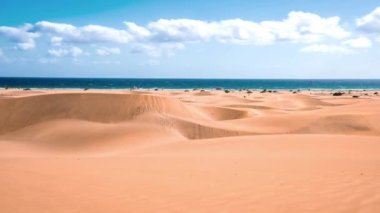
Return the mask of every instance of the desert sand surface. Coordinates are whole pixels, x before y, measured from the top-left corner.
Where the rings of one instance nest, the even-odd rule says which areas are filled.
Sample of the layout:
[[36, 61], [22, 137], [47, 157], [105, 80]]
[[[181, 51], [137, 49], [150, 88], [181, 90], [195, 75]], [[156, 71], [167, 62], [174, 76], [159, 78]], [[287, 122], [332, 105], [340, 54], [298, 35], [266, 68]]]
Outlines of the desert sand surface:
[[33, 90], [0, 89], [0, 212], [223, 212], [345, 212], [380, 213], [380, 96], [374, 91], [346, 91], [342, 96], [333, 96], [331, 91], [283, 91], [269, 92], [232, 90], [227, 93], [223, 90], [107, 90]]

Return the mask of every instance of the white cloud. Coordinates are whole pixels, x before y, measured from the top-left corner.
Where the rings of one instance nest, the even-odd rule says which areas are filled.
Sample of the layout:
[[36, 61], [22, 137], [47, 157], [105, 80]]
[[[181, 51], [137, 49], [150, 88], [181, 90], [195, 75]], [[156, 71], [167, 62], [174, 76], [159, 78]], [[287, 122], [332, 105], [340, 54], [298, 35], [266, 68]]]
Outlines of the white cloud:
[[365, 37], [362, 36], [357, 38], [344, 41], [341, 43], [343, 44], [353, 48], [368, 48], [372, 46], [372, 44], [371, 40]]
[[380, 7], [378, 7], [370, 13], [356, 20], [356, 22], [358, 29], [369, 33], [380, 33]]
[[351, 34], [342, 28], [339, 24], [340, 18], [336, 16], [332, 17], [324, 18], [316, 14], [296, 11], [298, 12], [293, 12], [288, 13], [288, 18], [281, 22], [273, 21], [266, 21], [262, 22], [262, 25], [271, 30], [276, 36], [277, 40], [286, 40], [296, 42], [317, 42], [326, 39], [330, 38], [335, 39], [340, 39], [347, 38]]
[[305, 47], [300, 50], [301, 52], [308, 53], [319, 53], [336, 54], [349, 54], [353, 53], [353, 51], [343, 46], [334, 45], [318, 44], [314, 44]]
[[52, 56], [59, 57], [61, 57], [66, 55], [70, 52], [66, 49], [50, 49], [49, 51], [48, 49], [48, 54]]
[[86, 43], [128, 43], [131, 39], [130, 34], [125, 30], [120, 30], [104, 26], [96, 25], [88, 25], [81, 27], [77, 27], [73, 25], [62, 23], [56, 23], [44, 21], [35, 23], [34, 31], [52, 35], [61, 38], [61, 42]]
[[79, 33], [78, 28], [70, 24], [61, 23], [57, 23], [45, 21], [40, 21], [35, 24], [34, 29], [35, 31], [49, 33], [53, 33], [65, 35], [72, 35], [76, 34], [76, 36], [79, 36]]
[[82, 54], [83, 52], [80, 48], [76, 47], [72, 47], [70, 50], [70, 54], [74, 57], [76, 57]]
[[[33, 25], [27, 24], [18, 28], [4, 26], [0, 27], [0, 34], [16, 44], [16, 49], [27, 50], [35, 48], [36, 41], [49, 42], [52, 47], [48, 52], [49, 56], [60, 57], [69, 56], [76, 57], [85, 53], [81, 49], [74, 46], [92, 45], [96, 54], [104, 56], [121, 53], [120, 49], [109, 47], [111, 45], [130, 44], [132, 53], [143, 53], [155, 58], [172, 55], [176, 51], [184, 48], [186, 44], [212, 41], [216, 42], [245, 45], [270, 45], [282, 42], [310, 44], [300, 51], [305, 52], [346, 53], [353, 52], [348, 48], [359, 48], [370, 47], [373, 43], [367, 38], [362, 36], [357, 38], [347, 39], [352, 35], [340, 25], [340, 18], [336, 16], [332, 17], [322, 17], [317, 14], [297, 11], [292, 11], [282, 20], [270, 20], [258, 22], [239, 19], [230, 19], [215, 21], [208, 21], [189, 19], [160, 19], [141, 26], [131, 22], [124, 22], [124, 28], [119, 29], [107, 26], [95, 25], [76, 26], [71, 24], [42, 21], [38, 22]], [[378, 7], [374, 12], [356, 21], [360, 27], [369, 25], [373, 28], [378, 23], [380, 10]], [[336, 43], [336, 45], [319, 44], [323, 42]]]
[[138, 25], [132, 22], [124, 22], [127, 28], [127, 30], [134, 38], [143, 39], [148, 37], [151, 36], [151, 32], [145, 28]]
[[97, 54], [103, 56], [116, 54], [120, 54], [121, 52], [119, 48], [115, 48], [101, 47], [102, 48], [98, 48], [96, 51]]
[[207, 40], [209, 38], [215, 33], [215, 28], [212, 23], [197, 20], [185, 19], [170, 19], [172, 20], [163, 19], [157, 20], [159, 21], [149, 23], [147, 26], [147, 30], [149, 31], [151, 36], [150, 40], [153, 42], [195, 42]]
[[37, 33], [27, 32], [31, 29], [32, 25], [28, 24], [25, 24], [25, 25], [18, 28], [5, 26], [0, 26], [0, 36], [2, 36], [8, 39], [12, 42], [17, 43], [16, 45], [16, 49], [23, 50], [29, 50], [35, 48], [36, 45], [34, 39], [38, 37], [40, 35]]
[[183, 44], [181, 43], [164, 43], [160, 44], [138, 44], [133, 47], [131, 51], [131, 53], [136, 54], [142, 53], [154, 58], [158, 58], [162, 56], [172, 56], [176, 50], [180, 50], [185, 48]]
[[81, 28], [82, 35], [84, 35], [84, 40], [86, 40], [90, 42], [102, 42], [127, 43], [131, 40], [131, 36], [124, 30], [119, 30], [107, 27], [96, 25], [88, 25]]
[[69, 56], [76, 57], [80, 56], [83, 52], [80, 48], [76, 47], [72, 47], [70, 48], [66, 48], [52, 49], [48, 50], [48, 53], [50, 56], [59, 57]]
[[31, 40], [24, 42], [18, 43], [16, 47], [16, 49], [22, 50], [26, 51], [24, 50], [29, 50], [34, 49], [36, 45], [34, 40], [31, 39]]
[[213, 37], [218, 41], [225, 43], [230, 42], [232, 43], [245, 44], [266, 45], [275, 42], [276, 38], [275, 34], [272, 33], [269, 29], [258, 23], [243, 20], [239, 19], [232, 19], [230, 20], [224, 20], [217, 23], [213, 23], [211, 29], [215, 29]]
[[314, 42], [318, 42], [327, 39], [343, 39], [349, 37], [350, 33], [342, 28], [339, 24], [341, 18], [335, 17], [323, 18], [316, 14], [301, 12], [290, 12], [287, 18], [281, 21], [270, 21], [256, 22], [239, 19], [235, 19], [223, 20], [215, 22], [208, 22], [199, 20], [185, 19], [161, 19], [157, 21], [149, 23], [146, 27], [139, 26], [133, 23], [125, 22], [129, 33], [134, 36], [134, 40], [147, 41], [154, 43], [175, 42], [195, 42], [208, 41], [212, 39], [222, 42], [227, 42], [244, 44], [265, 45], [283, 41], [307, 43]]
[[63, 38], [61, 37], [53, 36], [50, 41], [52, 46], [61, 46], [62, 44]]
[[[335, 17], [323, 18], [316, 14], [301, 12], [290, 12], [285, 20], [277, 21], [270, 21], [256, 22], [239, 19], [233, 19], [210, 22], [198, 20], [186, 19], [162, 19], [150, 23], [144, 27], [128, 22], [126, 22], [128, 32], [132, 35], [137, 43], [132, 49], [132, 53], [144, 53], [152, 57], [159, 57], [169, 52], [169, 56], [175, 49], [183, 49], [184, 43], [205, 42], [212, 40], [224, 43], [229, 43], [253, 45], [268, 45], [280, 42], [305, 43], [314, 43], [330, 39], [342, 40], [350, 36], [350, 33], [342, 28], [339, 23], [341, 18]], [[328, 52], [350, 52], [344, 47], [330, 47]]]

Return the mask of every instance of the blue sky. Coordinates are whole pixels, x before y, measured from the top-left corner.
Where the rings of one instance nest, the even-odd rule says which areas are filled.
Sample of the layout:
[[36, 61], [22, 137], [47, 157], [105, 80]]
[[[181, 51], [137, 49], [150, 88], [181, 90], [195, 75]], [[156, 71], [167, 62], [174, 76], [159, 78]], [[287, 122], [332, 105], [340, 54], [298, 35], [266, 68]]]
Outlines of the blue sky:
[[380, 2], [373, 0], [326, 0], [312, 1], [308, 0], [236, 1], [173, 1], [77, 0], [44, 1], [40, 0], [2, 0], [0, 11], [0, 76], [87, 77], [132, 77], [155, 78], [380, 78], [380, 49]]

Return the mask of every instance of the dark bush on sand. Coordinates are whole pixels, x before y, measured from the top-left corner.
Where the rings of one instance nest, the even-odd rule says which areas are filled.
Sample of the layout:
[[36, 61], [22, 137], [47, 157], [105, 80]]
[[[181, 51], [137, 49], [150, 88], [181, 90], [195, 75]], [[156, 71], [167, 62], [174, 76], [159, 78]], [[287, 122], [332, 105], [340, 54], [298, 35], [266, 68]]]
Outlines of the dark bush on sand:
[[334, 91], [333, 96], [341, 96], [345, 93], [343, 92], [335, 92]]

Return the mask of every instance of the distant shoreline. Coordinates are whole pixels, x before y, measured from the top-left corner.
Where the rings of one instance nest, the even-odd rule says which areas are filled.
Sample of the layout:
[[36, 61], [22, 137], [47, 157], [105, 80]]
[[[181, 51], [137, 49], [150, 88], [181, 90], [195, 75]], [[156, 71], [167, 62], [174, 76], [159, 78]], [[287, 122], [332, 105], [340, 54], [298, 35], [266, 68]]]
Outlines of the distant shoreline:
[[330, 79], [326, 80], [320, 79], [136, 79], [122, 79], [100, 78], [14, 78], [0, 77], [0, 88], [7, 88], [22, 89], [26, 88], [35, 89], [100, 89], [112, 90], [125, 89], [166, 89], [170, 90], [183, 89], [227, 89], [246, 90], [244, 89], [257, 90], [267, 89], [276, 90], [364, 90], [380, 90], [380, 79]]

